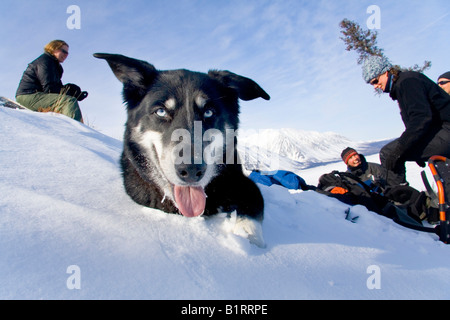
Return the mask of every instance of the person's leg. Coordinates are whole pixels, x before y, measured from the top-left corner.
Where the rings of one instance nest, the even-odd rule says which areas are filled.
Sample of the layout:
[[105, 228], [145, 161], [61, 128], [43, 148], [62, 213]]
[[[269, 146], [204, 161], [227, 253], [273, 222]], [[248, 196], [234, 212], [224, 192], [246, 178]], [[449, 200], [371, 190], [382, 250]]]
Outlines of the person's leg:
[[20, 104], [29, 109], [37, 112], [39, 107], [36, 105], [36, 101], [38, 101], [38, 97], [39, 93], [35, 93], [37, 94], [33, 94], [21, 95], [16, 97], [16, 101]]
[[426, 193], [422, 191], [420, 192], [412, 187], [403, 185], [389, 187], [385, 192], [384, 195], [389, 199], [400, 205], [407, 207], [408, 213], [411, 217], [413, 217], [416, 221], [420, 221], [426, 218], [427, 214], [427, 197]]
[[385, 171], [387, 184], [392, 186], [396, 185], [405, 184], [407, 183], [406, 179], [406, 175], [405, 160], [401, 159], [394, 170], [392, 171], [386, 169], [385, 162], [386, 156], [398, 148], [399, 144], [398, 140], [394, 140], [381, 148], [380, 153], [380, 162], [382, 167]]
[[57, 101], [52, 105], [53, 109], [53, 112], [55, 112], [63, 114], [78, 121], [83, 122], [81, 111], [78, 102], [76, 98], [71, 96], [65, 95], [59, 95], [59, 97]]
[[450, 158], [450, 124], [444, 124], [443, 128], [439, 131], [437, 133], [433, 138], [424, 148], [420, 155], [421, 161], [427, 161], [431, 156], [438, 155]]
[[77, 99], [71, 96], [63, 95], [59, 94], [45, 93], [38, 93], [34, 94], [17, 96], [16, 99], [17, 102], [34, 111], [43, 112], [51, 112], [60, 113], [65, 115], [78, 121], [83, 122], [81, 111], [79, 107]]

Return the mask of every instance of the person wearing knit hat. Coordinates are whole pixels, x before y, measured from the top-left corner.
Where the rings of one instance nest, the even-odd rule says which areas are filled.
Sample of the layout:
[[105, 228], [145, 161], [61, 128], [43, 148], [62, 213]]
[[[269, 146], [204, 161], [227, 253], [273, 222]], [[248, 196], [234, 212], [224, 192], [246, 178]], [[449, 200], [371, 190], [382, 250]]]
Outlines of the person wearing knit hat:
[[391, 64], [387, 58], [379, 56], [370, 56], [363, 62], [363, 78], [365, 82], [371, 84], [376, 90], [388, 93], [392, 100], [397, 101], [400, 108], [401, 117], [406, 129], [400, 137], [385, 145], [380, 151], [380, 159], [382, 167], [393, 173], [388, 176], [388, 183], [392, 185], [407, 184], [405, 162], [413, 161], [424, 167], [426, 161], [433, 155], [439, 155], [450, 158], [450, 95], [446, 94], [437, 84], [420, 72], [401, 70]]
[[367, 162], [363, 154], [359, 154], [354, 148], [348, 147], [342, 151], [341, 156], [342, 159], [347, 166], [347, 172], [351, 173], [363, 181], [377, 181], [383, 188], [386, 187], [386, 171], [382, 169], [381, 165], [376, 163]]
[[364, 60], [363, 69], [363, 77], [366, 83], [369, 83], [376, 78], [384, 74], [392, 68], [392, 65], [386, 57], [378, 56], [370, 56]]
[[430, 201], [425, 192], [421, 192], [408, 185], [388, 185], [387, 179], [391, 173], [386, 171], [380, 164], [367, 161], [364, 155], [360, 154], [353, 148], [347, 147], [342, 151], [341, 156], [342, 160], [347, 164], [347, 172], [356, 177], [374, 191], [382, 194], [387, 198], [392, 201], [406, 206], [410, 216], [419, 221], [427, 218], [429, 223], [434, 223], [439, 220], [438, 209], [430, 206]]
[[443, 74], [438, 78], [438, 82], [437, 82], [440, 87], [449, 94], [450, 94], [450, 71]]
[[341, 154], [341, 157], [344, 162], [344, 163], [348, 165], [349, 160], [356, 155], [358, 155], [357, 151], [355, 149], [348, 147], [344, 149]]

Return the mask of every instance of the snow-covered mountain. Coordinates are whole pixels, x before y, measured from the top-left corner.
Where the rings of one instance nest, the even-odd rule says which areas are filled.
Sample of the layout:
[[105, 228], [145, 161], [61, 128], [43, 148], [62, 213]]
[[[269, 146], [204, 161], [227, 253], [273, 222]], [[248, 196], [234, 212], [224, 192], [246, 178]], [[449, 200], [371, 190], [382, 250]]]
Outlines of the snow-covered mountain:
[[[279, 186], [260, 186], [265, 200], [265, 216], [263, 231], [267, 247], [263, 249], [251, 245], [247, 239], [232, 232], [236, 216], [218, 215], [214, 217], [187, 218], [136, 205], [124, 192], [118, 161], [121, 153], [121, 142], [61, 115], [38, 113], [0, 108], [0, 299], [216, 299], [220, 300], [329, 299], [450, 299], [450, 247], [439, 241], [436, 236], [407, 229], [360, 206], [351, 207], [351, 216], [360, 216], [356, 224], [345, 219], [346, 204], [312, 191], [288, 190]], [[270, 151], [283, 153], [285, 158], [306, 166], [302, 169], [285, 166], [285, 170], [294, 169], [311, 184], [316, 184], [319, 175], [334, 170], [343, 170], [345, 166], [340, 159], [341, 148], [350, 145], [368, 153], [376, 147], [373, 143], [358, 143], [335, 135], [283, 130], [282, 132], [264, 131]], [[412, 163], [408, 168], [408, 177], [411, 184], [421, 189], [419, 168]], [[164, 313], [181, 314], [182, 309], [172, 309]], [[367, 158], [377, 162], [377, 153]]]
[[348, 147], [352, 147], [366, 155], [371, 155], [379, 152], [380, 148], [388, 142], [386, 140], [370, 142], [353, 141], [341, 135], [331, 132], [320, 133], [320, 132], [298, 130], [294, 129], [265, 129], [267, 130], [249, 131], [243, 131], [239, 133], [239, 148], [246, 169], [273, 170], [287, 168], [292, 171], [297, 172], [304, 169], [335, 162], [340, 160], [341, 151]]

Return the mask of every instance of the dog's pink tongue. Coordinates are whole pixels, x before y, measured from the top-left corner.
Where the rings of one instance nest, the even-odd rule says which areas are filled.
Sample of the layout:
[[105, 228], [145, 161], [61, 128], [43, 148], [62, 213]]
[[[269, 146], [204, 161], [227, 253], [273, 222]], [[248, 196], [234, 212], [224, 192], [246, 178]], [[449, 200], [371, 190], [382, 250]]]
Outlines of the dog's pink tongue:
[[206, 203], [206, 195], [202, 187], [192, 187], [174, 186], [174, 190], [175, 200], [177, 204], [179, 210], [184, 216], [189, 217], [193, 217], [201, 215], [204, 212]]

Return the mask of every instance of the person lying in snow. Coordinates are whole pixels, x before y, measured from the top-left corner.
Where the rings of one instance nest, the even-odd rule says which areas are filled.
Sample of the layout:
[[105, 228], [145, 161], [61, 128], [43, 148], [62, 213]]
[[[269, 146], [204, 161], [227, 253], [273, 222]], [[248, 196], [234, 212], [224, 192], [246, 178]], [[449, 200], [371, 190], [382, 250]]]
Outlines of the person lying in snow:
[[[385, 198], [394, 205], [398, 205], [407, 208], [409, 215], [417, 221], [422, 221], [427, 218], [430, 223], [438, 222], [438, 209], [431, 206], [431, 201], [425, 192], [421, 192], [408, 185], [388, 185], [386, 177], [390, 174], [379, 164], [366, 161], [364, 155], [360, 154], [353, 148], [347, 147], [341, 152], [341, 158], [347, 166], [347, 172], [362, 182], [369, 187], [371, 193], [375, 193]], [[381, 202], [381, 207], [388, 203]]]

